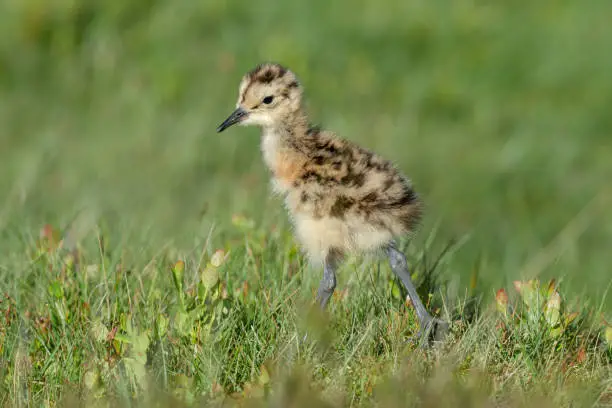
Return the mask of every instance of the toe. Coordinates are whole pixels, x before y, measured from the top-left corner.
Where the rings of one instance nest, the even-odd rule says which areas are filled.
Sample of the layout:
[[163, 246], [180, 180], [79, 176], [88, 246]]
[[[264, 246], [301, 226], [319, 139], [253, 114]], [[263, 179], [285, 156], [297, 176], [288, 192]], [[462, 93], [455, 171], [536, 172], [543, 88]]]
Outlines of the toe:
[[449, 324], [445, 321], [439, 319], [435, 319], [433, 323], [434, 326], [432, 332], [433, 330], [433, 339], [436, 341], [443, 341], [446, 337], [448, 335], [449, 329]]

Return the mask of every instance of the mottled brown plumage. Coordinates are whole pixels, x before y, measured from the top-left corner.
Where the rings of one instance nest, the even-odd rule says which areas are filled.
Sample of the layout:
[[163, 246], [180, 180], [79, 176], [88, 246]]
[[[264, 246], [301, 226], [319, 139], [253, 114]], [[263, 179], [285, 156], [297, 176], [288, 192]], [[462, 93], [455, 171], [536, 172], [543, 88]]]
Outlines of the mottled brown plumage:
[[256, 125], [262, 128], [261, 148], [264, 160], [271, 173], [274, 190], [283, 196], [299, 241], [311, 260], [325, 264], [324, 275], [319, 292], [320, 303], [324, 308], [335, 287], [335, 267], [347, 253], [387, 250], [395, 273], [402, 278], [422, 322], [428, 325], [433, 321], [418, 299], [414, 299], [416, 292], [406, 281], [407, 269], [399, 273], [393, 261], [405, 264], [405, 260], [394, 245], [394, 239], [413, 232], [421, 220], [422, 204], [411, 183], [392, 163], [376, 154], [330, 132], [311, 125], [302, 104], [302, 88], [295, 74], [279, 64], [268, 63], [259, 65], [245, 75], [240, 83], [238, 101], [234, 113], [217, 128], [219, 132], [234, 124]]

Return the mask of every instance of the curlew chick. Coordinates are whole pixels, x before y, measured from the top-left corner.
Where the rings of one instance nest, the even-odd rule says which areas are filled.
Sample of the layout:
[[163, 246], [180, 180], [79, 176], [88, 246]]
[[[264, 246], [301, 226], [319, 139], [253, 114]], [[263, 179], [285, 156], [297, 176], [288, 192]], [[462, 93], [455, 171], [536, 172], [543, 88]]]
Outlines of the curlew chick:
[[311, 125], [302, 103], [302, 87], [294, 73], [279, 64], [267, 63], [258, 66], [246, 74], [240, 83], [238, 100], [234, 111], [217, 129], [218, 133], [235, 124], [259, 126], [262, 130], [261, 147], [264, 160], [271, 173], [274, 190], [283, 196], [299, 242], [311, 260], [323, 264], [323, 275], [317, 294], [318, 303], [324, 310], [336, 286], [335, 270], [346, 254], [385, 251], [393, 271], [402, 281], [415, 308], [421, 327], [421, 335], [439, 337], [447, 330], [447, 324], [432, 317], [423, 305], [411, 280], [406, 259], [394, 243], [396, 238], [413, 232], [421, 219], [422, 205], [410, 182], [389, 161], [334, 134]]

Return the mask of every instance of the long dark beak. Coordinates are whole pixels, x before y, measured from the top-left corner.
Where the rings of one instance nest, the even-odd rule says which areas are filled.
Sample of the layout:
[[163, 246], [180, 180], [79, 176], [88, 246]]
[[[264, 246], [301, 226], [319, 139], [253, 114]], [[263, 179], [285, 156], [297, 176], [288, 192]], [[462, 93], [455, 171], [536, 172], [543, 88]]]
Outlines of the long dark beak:
[[242, 108], [239, 107], [222, 123], [218, 126], [217, 131], [217, 132], [221, 132], [227, 128], [241, 121], [247, 116], [247, 112]]

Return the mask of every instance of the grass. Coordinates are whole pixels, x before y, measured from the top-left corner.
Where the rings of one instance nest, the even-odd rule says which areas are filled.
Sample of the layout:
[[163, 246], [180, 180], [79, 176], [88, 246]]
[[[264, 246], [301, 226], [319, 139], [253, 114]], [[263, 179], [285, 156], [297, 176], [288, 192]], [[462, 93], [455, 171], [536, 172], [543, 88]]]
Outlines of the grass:
[[[609, 107], [612, 103], [610, 5], [605, 2], [511, 2], [495, 4], [444, 1], [303, 3], [162, 1], [52, 2], [24, 0], [0, 3], [0, 293], [0, 402], [6, 406], [70, 404], [76, 400], [124, 405], [239, 402], [250, 396], [285, 406], [327, 405], [524, 406], [605, 406], [612, 403], [611, 352], [603, 332], [611, 320], [610, 271], [612, 146]], [[413, 315], [385, 262], [355, 259], [343, 267], [328, 317], [309, 310], [321, 272], [307, 266], [294, 241], [281, 201], [268, 195], [267, 174], [260, 157], [256, 129], [240, 129], [218, 136], [213, 130], [234, 106], [240, 75], [263, 59], [281, 61], [295, 70], [305, 86], [313, 119], [394, 160], [412, 179], [428, 204], [425, 224], [413, 242], [404, 242], [420, 291], [433, 310], [453, 322], [450, 339], [437, 350], [421, 351], [406, 341], [418, 328]], [[556, 278], [561, 301], [542, 295], [545, 304], [526, 302], [511, 282], [534, 278], [544, 285]], [[299, 342], [307, 328], [318, 341]], [[573, 322], [549, 324], [556, 314]], [[506, 293], [513, 310], [502, 308]], [[218, 249], [227, 256], [221, 261], [213, 257]]]

